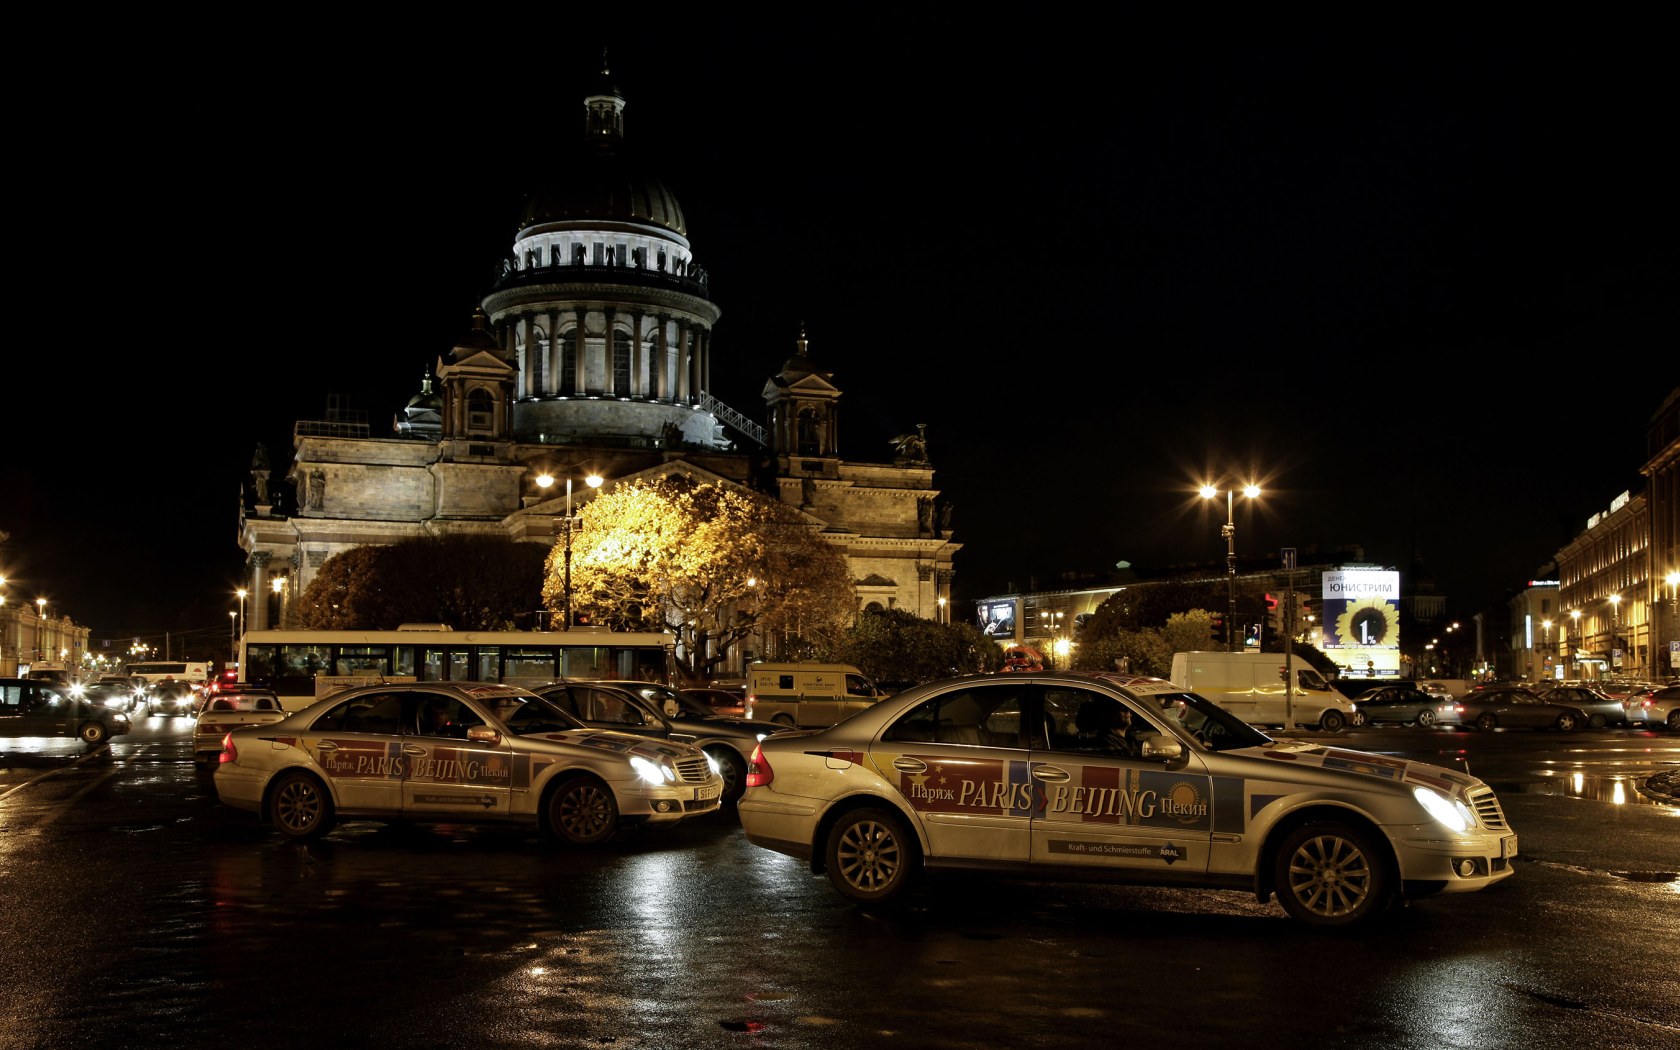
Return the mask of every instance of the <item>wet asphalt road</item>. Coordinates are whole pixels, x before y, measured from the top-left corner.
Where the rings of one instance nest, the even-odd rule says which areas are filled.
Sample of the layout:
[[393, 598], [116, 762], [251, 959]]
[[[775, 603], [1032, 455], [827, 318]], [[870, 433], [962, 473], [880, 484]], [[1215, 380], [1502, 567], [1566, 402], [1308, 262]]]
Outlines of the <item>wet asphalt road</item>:
[[978, 876], [932, 880], [903, 913], [875, 914], [851, 907], [796, 862], [747, 844], [731, 812], [574, 854], [519, 833], [448, 826], [410, 828], [348, 823], [319, 844], [293, 845], [218, 802], [186, 754], [187, 721], [154, 718], [100, 754], [66, 741], [11, 741], [0, 752], [0, 1048], [171, 1046], [564, 1047], [1083, 1047], [1087, 1046], [1488, 1048], [1673, 1047], [1680, 1044], [1680, 808], [1641, 797], [1607, 802], [1654, 770], [1680, 768], [1680, 740], [1649, 734], [1423, 734], [1400, 729], [1342, 734], [1340, 743], [1468, 765], [1495, 785], [1523, 846], [1514, 877], [1483, 893], [1421, 901], [1358, 937], [1311, 932], [1246, 894], [1056, 884]]

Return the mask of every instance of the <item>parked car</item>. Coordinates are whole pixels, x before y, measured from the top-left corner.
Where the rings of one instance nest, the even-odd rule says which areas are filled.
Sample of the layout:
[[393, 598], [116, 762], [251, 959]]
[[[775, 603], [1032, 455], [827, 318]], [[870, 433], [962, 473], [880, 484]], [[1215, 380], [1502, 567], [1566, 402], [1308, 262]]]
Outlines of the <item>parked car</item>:
[[713, 715], [722, 717], [744, 718], [744, 688], [737, 690], [715, 687], [693, 687], [680, 690], [683, 694], [706, 705]]
[[146, 696], [144, 691], [139, 691], [126, 679], [102, 679], [82, 687], [80, 698], [87, 702], [113, 710], [129, 714], [144, 706]]
[[1461, 710], [1453, 699], [1440, 697], [1410, 686], [1393, 685], [1371, 688], [1354, 697], [1353, 701], [1362, 724], [1396, 723], [1427, 728], [1439, 725], [1458, 726], [1461, 721]]
[[147, 714], [163, 714], [175, 716], [192, 714], [199, 695], [189, 682], [172, 679], [158, 682], [152, 685], [146, 700]]
[[1436, 681], [1423, 681], [1416, 684], [1417, 689], [1443, 700], [1455, 700], [1453, 693], [1444, 683]]
[[272, 689], [246, 686], [236, 691], [227, 691], [209, 699], [197, 710], [193, 732], [193, 758], [197, 766], [213, 771], [223, 750], [225, 738], [232, 729], [255, 725], [265, 725], [278, 722], [286, 716], [277, 695]]
[[1680, 733], [1680, 686], [1666, 686], [1644, 693], [1629, 697], [1626, 710], [1629, 725], [1650, 728], [1665, 727], [1668, 731]]
[[1588, 715], [1578, 707], [1546, 701], [1529, 688], [1518, 686], [1490, 686], [1471, 690], [1458, 700], [1462, 722], [1479, 730], [1488, 731], [1501, 728], [1555, 729], [1562, 732], [1571, 732], [1589, 723]]
[[699, 746], [714, 761], [724, 781], [723, 802], [733, 805], [744, 792], [746, 765], [759, 741], [782, 726], [715, 715], [709, 706], [663, 684], [625, 680], [559, 682], [538, 688], [537, 692], [589, 726], [678, 741]]
[[10, 677], [0, 679], [0, 737], [11, 738], [62, 736], [78, 738], [91, 748], [104, 744], [111, 738], [128, 733], [132, 725], [126, 713], [71, 696], [68, 691], [46, 680]]
[[537, 829], [571, 846], [596, 845], [631, 827], [665, 827], [718, 810], [724, 783], [704, 752], [688, 744], [589, 728], [530, 690], [485, 682], [407, 682], [354, 687], [336, 692], [273, 724], [230, 730], [213, 778], [221, 802], [254, 814], [290, 839], [310, 839], [327, 833], [339, 818], [496, 824]]
[[1544, 700], [1576, 707], [1585, 712], [1588, 718], [1587, 727], [1593, 729], [1599, 729], [1626, 724], [1627, 716], [1625, 702], [1588, 686], [1575, 686], [1558, 685], [1538, 690], [1537, 694]]
[[[1247, 891], [1278, 899], [1291, 917], [1314, 926], [1345, 927], [1373, 920], [1401, 897], [1477, 891], [1510, 876], [1518, 842], [1491, 787], [1465, 772], [1301, 740], [1274, 739], [1209, 701], [1168, 681], [1128, 678], [1125, 685], [1103, 673], [1024, 672], [945, 679], [914, 687], [826, 729], [772, 735], [759, 744], [737, 812], [750, 843], [807, 861], [842, 897], [867, 906], [899, 902], [920, 876], [936, 869], [973, 867], [1038, 876]], [[1122, 709], [1130, 714], [1137, 756], [1110, 749], [1096, 730]]]

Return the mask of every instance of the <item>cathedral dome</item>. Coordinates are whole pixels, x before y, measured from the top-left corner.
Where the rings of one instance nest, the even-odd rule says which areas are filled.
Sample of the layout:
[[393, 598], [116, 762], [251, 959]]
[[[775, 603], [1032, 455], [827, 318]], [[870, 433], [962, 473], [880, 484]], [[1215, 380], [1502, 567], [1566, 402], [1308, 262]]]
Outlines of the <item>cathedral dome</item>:
[[676, 197], [652, 169], [625, 148], [623, 111], [625, 100], [613, 81], [604, 60], [584, 100], [586, 115], [583, 149], [559, 166], [554, 183], [529, 196], [519, 225], [520, 237], [550, 224], [629, 223], [659, 227], [686, 238], [686, 221]]

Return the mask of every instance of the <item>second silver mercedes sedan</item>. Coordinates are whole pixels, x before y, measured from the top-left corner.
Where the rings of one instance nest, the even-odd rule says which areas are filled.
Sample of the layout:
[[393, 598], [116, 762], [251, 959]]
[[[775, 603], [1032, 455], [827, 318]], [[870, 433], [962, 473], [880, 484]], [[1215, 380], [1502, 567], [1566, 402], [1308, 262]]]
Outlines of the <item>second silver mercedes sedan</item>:
[[227, 733], [213, 778], [218, 797], [225, 804], [254, 813], [288, 837], [306, 840], [327, 833], [339, 818], [528, 825], [572, 846], [604, 843], [622, 828], [667, 826], [720, 808], [724, 782], [713, 762], [695, 746], [590, 728], [529, 690], [487, 683], [412, 682], [345, 689], [273, 723], [235, 729]]
[[925, 871], [961, 868], [1167, 886], [1248, 890], [1310, 926], [1346, 927], [1372, 919], [1401, 899], [1482, 890], [1510, 876], [1518, 842], [1491, 787], [1464, 772], [1305, 740], [1273, 739], [1198, 695], [1163, 680], [1093, 673], [1027, 672], [954, 678], [914, 687], [824, 730], [777, 734], [759, 743], [737, 811], [749, 842], [806, 860], [843, 896], [866, 906], [899, 901]]

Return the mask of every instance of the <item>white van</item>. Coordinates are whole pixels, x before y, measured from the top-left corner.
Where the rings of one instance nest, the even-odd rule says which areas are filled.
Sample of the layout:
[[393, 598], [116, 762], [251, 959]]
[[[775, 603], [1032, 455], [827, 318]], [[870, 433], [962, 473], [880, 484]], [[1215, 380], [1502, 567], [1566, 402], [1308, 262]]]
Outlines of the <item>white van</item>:
[[794, 727], [828, 727], [888, 695], [857, 668], [850, 665], [803, 662], [754, 662], [747, 670], [743, 717]]
[[[1286, 688], [1285, 655], [1276, 653], [1194, 651], [1173, 654], [1170, 680], [1181, 688], [1204, 696], [1254, 726], [1284, 726], [1286, 721]], [[1358, 722], [1355, 705], [1341, 693], [1333, 689], [1317, 671], [1298, 657], [1291, 657], [1294, 678], [1293, 713], [1295, 726], [1335, 732]]]

